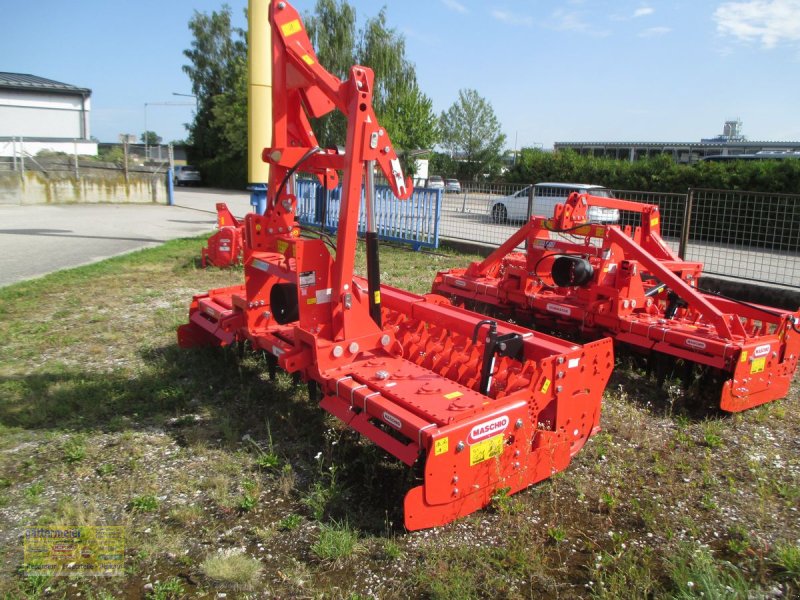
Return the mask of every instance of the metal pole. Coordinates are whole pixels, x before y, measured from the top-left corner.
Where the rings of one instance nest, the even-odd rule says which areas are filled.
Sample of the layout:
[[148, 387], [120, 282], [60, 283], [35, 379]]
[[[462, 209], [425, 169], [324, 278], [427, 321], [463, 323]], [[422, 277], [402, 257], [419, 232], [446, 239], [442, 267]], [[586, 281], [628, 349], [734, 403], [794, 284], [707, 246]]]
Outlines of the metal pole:
[[17, 152], [16, 137], [12, 137], [12, 145], [13, 167], [13, 171], [16, 172], [18, 168], [17, 165], [18, 161], [17, 156]]
[[78, 157], [77, 140], [74, 140], [73, 145], [74, 143], [74, 166], [75, 176], [77, 180], [79, 177], [79, 166]]
[[369, 307], [370, 315], [374, 322], [380, 327], [382, 326], [380, 288], [380, 272], [377, 231], [375, 219], [375, 196], [374, 161], [366, 161], [366, 170], [365, 201], [367, 226], [365, 237], [366, 243]]
[[689, 188], [688, 190], [686, 202], [678, 253], [680, 259], [685, 260], [689, 239], [689, 231], [691, 224], [691, 215], [693, 207], [693, 200], [694, 192], [693, 188]]
[[144, 147], [145, 155], [144, 159], [146, 164], [148, 156], [148, 146], [147, 123], [147, 109], [148, 103], [144, 103], [144, 135], [143, 133], [145, 149]]
[[21, 135], [20, 138], [20, 167], [21, 173], [24, 177], [25, 170], [24, 155], [24, 139]]

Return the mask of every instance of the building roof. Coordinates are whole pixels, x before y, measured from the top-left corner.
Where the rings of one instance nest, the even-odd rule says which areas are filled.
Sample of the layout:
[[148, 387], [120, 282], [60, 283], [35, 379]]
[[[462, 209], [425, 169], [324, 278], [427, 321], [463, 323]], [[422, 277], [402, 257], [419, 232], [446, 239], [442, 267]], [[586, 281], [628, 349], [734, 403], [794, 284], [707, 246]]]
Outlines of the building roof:
[[8, 89], [28, 91], [45, 91], [51, 93], [76, 94], [87, 96], [91, 94], [90, 88], [84, 88], [28, 74], [0, 72], [0, 89]]

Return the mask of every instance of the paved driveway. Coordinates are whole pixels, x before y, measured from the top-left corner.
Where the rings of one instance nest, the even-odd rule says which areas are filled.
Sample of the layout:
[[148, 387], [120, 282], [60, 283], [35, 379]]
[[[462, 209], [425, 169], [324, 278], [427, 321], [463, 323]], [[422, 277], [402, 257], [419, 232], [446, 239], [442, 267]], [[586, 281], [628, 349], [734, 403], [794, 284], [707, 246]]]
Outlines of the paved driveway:
[[58, 270], [90, 263], [138, 249], [156, 246], [168, 240], [210, 232], [214, 229], [216, 218], [215, 203], [226, 201], [236, 216], [241, 216], [250, 210], [249, 193], [224, 191], [199, 188], [191, 189], [180, 188], [175, 191], [175, 206], [126, 204], [122, 205], [97, 204], [8, 206], [0, 204], [0, 286], [40, 276]]

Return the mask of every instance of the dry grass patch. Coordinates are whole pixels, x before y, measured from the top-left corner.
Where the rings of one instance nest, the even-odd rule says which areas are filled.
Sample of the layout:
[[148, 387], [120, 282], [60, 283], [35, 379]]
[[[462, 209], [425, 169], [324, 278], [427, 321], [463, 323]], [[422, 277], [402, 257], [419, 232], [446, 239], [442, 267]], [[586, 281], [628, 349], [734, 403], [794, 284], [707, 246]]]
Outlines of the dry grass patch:
[[264, 569], [258, 560], [237, 549], [222, 550], [207, 557], [201, 565], [201, 570], [206, 578], [225, 587], [229, 587], [239, 591], [248, 591], [254, 589]]

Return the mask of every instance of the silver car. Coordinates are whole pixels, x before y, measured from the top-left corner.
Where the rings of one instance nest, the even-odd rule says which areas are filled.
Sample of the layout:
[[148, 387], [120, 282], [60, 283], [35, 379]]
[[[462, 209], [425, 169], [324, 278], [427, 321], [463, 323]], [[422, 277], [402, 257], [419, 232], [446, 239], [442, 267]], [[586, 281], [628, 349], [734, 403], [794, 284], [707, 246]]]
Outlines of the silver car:
[[[613, 197], [611, 191], [601, 186], [576, 183], [555, 183], [547, 182], [534, 185], [532, 215], [549, 217], [553, 216], [555, 205], [565, 203], [572, 192], [587, 193], [596, 196], [609, 198]], [[489, 204], [489, 213], [494, 222], [501, 223], [508, 221], [523, 221], [528, 219], [528, 204], [531, 185], [511, 195], [492, 200]], [[588, 213], [589, 221], [599, 223], [614, 223], [619, 221], [620, 215], [619, 210], [593, 206], [589, 206]]]
[[188, 165], [175, 166], [174, 175], [174, 183], [176, 186], [187, 185], [199, 185], [202, 181], [200, 173], [194, 166]]

